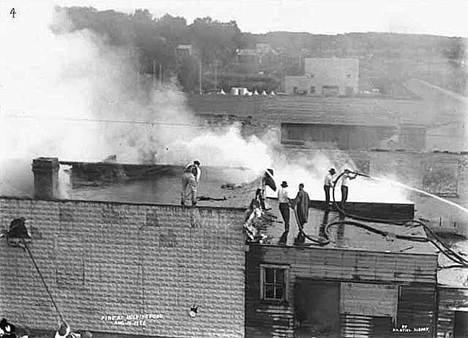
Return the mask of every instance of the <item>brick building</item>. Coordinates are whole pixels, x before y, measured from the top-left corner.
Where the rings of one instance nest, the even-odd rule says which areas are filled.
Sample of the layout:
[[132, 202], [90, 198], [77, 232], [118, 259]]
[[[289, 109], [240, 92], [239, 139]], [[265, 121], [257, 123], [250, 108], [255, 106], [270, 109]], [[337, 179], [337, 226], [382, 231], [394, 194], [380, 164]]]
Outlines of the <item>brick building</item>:
[[303, 94], [317, 96], [352, 96], [359, 93], [359, 60], [350, 58], [306, 58], [304, 61], [304, 75], [300, 76], [285, 76], [285, 91], [289, 94]]
[[[243, 222], [244, 209], [212, 207], [186, 208], [172, 204], [123, 202], [122, 198], [114, 197], [113, 201], [99, 200], [99, 194], [94, 198], [59, 200], [57, 195], [58, 163], [56, 159], [42, 158], [34, 160], [36, 198], [0, 197], [0, 228], [7, 231], [12, 220], [24, 217], [32, 239], [29, 248], [62, 314], [74, 329], [88, 329], [98, 337], [108, 335], [124, 337], [130, 335], [164, 337], [244, 337], [244, 274], [245, 264]], [[2, 238], [0, 248], [0, 263], [2, 267], [0, 278], [0, 314], [19, 326], [26, 325], [36, 330], [49, 332], [56, 327], [59, 319], [55, 309], [27, 252], [18, 247], [7, 245], [7, 239]], [[113, 168], [99, 178], [116, 172]]]
[[[167, 337], [244, 337], [244, 237], [242, 229], [243, 210], [207, 208], [188, 209], [176, 206], [83, 201], [52, 201], [16, 198], [0, 198], [1, 227], [6, 230], [12, 220], [19, 217], [26, 217], [33, 240], [30, 249], [60, 310], [73, 328], [117, 335], [135, 335]], [[19, 248], [1, 244], [0, 249], [2, 272], [0, 279], [1, 294], [0, 313], [14, 323], [49, 332], [57, 326], [58, 316], [27, 253]], [[189, 312], [194, 306], [198, 311], [192, 318]]]

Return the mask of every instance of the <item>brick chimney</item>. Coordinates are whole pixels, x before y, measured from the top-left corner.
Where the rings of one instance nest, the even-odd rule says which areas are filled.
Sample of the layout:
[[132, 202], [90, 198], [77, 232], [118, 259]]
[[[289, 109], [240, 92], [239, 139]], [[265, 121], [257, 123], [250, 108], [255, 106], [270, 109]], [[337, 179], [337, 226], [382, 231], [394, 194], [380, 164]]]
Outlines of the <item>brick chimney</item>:
[[52, 158], [40, 157], [33, 160], [32, 166], [32, 170], [34, 175], [34, 197], [40, 199], [57, 199], [59, 195], [59, 181], [58, 174], [60, 165], [59, 164], [58, 158]]

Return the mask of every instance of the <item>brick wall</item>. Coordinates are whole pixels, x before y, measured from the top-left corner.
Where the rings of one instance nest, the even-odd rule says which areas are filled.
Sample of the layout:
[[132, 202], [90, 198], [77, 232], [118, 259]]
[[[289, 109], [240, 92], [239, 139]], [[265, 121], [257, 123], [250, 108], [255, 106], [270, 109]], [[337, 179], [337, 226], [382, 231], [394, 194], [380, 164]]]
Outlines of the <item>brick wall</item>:
[[[244, 337], [244, 236], [242, 228], [243, 210], [204, 208], [191, 209], [174, 206], [163, 206], [74, 201], [45, 201], [24, 199], [0, 198], [0, 213], [1, 229], [7, 229], [12, 219], [22, 216], [28, 220], [27, 224], [34, 239], [29, 246], [60, 309], [73, 328], [103, 332], [171, 337]], [[4, 238], [0, 243], [0, 260], [2, 267], [0, 282], [1, 294], [0, 313], [15, 324], [48, 330], [57, 327], [58, 317], [33, 265], [26, 251], [8, 246]], [[188, 315], [191, 306], [198, 306], [198, 315], [192, 318]]]

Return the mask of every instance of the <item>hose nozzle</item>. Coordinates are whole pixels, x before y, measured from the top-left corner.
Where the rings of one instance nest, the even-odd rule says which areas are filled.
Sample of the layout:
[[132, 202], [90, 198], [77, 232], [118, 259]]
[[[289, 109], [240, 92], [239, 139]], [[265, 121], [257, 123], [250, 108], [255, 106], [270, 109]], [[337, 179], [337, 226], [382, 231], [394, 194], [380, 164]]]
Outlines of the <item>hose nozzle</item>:
[[356, 171], [353, 171], [355, 172], [351, 172], [353, 173], [357, 176], [362, 176], [368, 178], [370, 178], [370, 176], [362, 173], [360, 173]]

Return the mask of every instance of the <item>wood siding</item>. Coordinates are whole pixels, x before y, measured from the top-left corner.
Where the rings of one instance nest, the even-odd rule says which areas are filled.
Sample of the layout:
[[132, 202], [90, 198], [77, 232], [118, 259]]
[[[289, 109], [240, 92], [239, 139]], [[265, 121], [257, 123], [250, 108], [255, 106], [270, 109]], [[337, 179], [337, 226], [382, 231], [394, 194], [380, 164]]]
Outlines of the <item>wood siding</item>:
[[[407, 336], [422, 338], [430, 338], [435, 335], [436, 299], [436, 293], [435, 286], [408, 285], [406, 286], [401, 286], [400, 291], [398, 307], [397, 323], [397, 327], [401, 327], [405, 325], [414, 332], [410, 333], [394, 333], [394, 337], [402, 338]], [[415, 331], [426, 329], [428, 331], [416, 332]]]
[[453, 337], [455, 313], [457, 311], [468, 311], [468, 289], [450, 288], [439, 288], [438, 293], [439, 302], [438, 307], [437, 334], [437, 338], [445, 338], [448, 333]]
[[395, 285], [385, 285], [362, 283], [341, 283], [341, 314], [349, 314], [362, 315], [374, 317], [390, 317], [395, 318], [397, 314], [398, 292], [398, 287]]
[[[397, 285], [401, 287], [404, 305], [398, 307], [398, 318], [410, 322], [410, 312], [415, 310], [410, 306], [414, 301], [419, 301], [421, 295], [430, 299], [429, 303], [435, 299], [435, 291], [437, 260], [437, 256], [431, 255], [397, 254], [392, 253], [314, 248], [296, 248], [272, 246], [251, 245], [246, 257], [246, 337], [292, 337], [294, 333], [295, 318], [294, 289], [297, 278], [306, 278], [314, 280], [345, 282], [362, 282], [377, 284]], [[260, 300], [260, 264], [265, 264], [289, 265], [289, 280], [286, 301], [281, 303], [264, 302]], [[416, 312], [425, 324], [433, 324], [435, 303], [432, 309], [425, 307]], [[282, 313], [288, 317], [280, 322], [284, 325], [280, 331], [279, 325], [280, 321], [274, 319], [277, 313]], [[423, 294], [418, 293], [419, 289], [424, 290]], [[434, 296], [430, 296], [431, 291]]]

